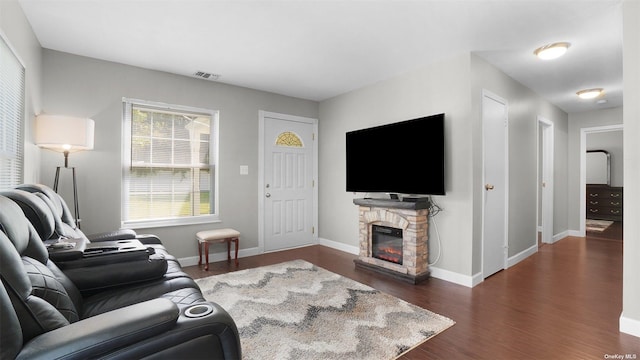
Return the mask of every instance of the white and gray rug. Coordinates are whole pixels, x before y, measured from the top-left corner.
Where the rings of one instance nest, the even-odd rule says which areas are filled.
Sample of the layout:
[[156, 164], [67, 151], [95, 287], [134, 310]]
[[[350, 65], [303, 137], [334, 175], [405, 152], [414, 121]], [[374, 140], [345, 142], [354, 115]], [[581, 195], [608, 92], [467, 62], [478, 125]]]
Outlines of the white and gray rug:
[[357, 282], [321, 268], [301, 259], [289, 262], [213, 276], [196, 280], [208, 300], [219, 304], [228, 311], [235, 321], [239, 329], [244, 359], [324, 359], [379, 359], [384, 360], [396, 358], [456, 323], [450, 319], [421, 308]]

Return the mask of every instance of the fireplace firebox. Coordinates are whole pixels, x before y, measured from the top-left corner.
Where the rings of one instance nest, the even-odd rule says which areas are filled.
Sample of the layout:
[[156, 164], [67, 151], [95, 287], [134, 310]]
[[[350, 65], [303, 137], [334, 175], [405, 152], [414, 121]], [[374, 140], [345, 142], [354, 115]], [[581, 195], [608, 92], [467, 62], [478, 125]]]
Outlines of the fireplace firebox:
[[385, 226], [376, 225], [372, 225], [372, 257], [402, 265], [403, 263], [403, 238], [402, 229]]

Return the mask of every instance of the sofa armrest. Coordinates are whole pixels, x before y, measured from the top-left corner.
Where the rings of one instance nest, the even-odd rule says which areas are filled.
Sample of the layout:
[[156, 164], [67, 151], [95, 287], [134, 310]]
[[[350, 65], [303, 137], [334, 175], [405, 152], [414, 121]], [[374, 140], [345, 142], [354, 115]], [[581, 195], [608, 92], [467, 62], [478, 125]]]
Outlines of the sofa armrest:
[[[92, 358], [193, 358], [242, 359], [240, 340], [236, 325], [227, 312], [215, 303], [206, 302], [195, 304], [183, 309], [179, 314], [176, 306], [167, 299], [155, 299], [92, 317], [55, 330], [37, 337], [28, 343], [16, 359], [57, 359], [62, 358], [70, 360]], [[195, 318], [185, 315], [190, 309], [208, 307], [212, 310], [206, 313], [195, 312]]]
[[113, 241], [117, 240], [134, 239], [136, 238], [136, 231], [129, 229], [122, 229], [118, 230], [94, 234], [86, 235], [90, 242]]
[[25, 345], [17, 358], [22, 359], [55, 359], [59, 358], [72, 359], [79, 359], [96, 358], [166, 332], [174, 328], [179, 317], [179, 310], [176, 305], [167, 299], [155, 299], [88, 318], [43, 334], [33, 339]]
[[111, 241], [133, 239], [137, 239], [142, 243], [146, 245], [161, 245], [162, 243], [158, 236], [151, 234], [137, 234], [134, 230], [130, 229], [122, 229], [113, 231], [86, 235], [90, 242], [96, 242]]
[[142, 244], [149, 245], [162, 245], [162, 243], [158, 236], [151, 234], [138, 234], [135, 239], [139, 240]]
[[147, 259], [116, 263], [105, 264], [93, 266], [81, 266], [69, 268], [62, 268], [65, 274], [81, 292], [87, 292], [100, 290], [160, 279], [166, 274], [168, 266], [166, 259], [158, 256], [152, 256]]

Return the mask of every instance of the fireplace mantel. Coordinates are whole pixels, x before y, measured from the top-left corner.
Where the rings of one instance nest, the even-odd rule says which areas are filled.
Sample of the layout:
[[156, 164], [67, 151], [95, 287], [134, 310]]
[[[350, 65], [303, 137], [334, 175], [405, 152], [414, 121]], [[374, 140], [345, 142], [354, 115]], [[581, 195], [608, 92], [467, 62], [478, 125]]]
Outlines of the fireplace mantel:
[[[385, 199], [354, 199], [354, 204], [359, 206], [359, 238], [360, 247], [359, 258], [354, 260], [357, 267], [384, 273], [415, 284], [429, 277], [427, 236], [428, 220], [428, 211], [429, 203], [425, 201], [414, 202]], [[403, 263], [399, 264], [372, 257], [372, 225], [379, 225], [402, 229], [403, 237]]]
[[353, 203], [360, 206], [371, 207], [389, 208], [398, 209], [416, 210], [427, 209], [429, 208], [429, 202], [427, 201], [414, 202], [391, 199], [362, 198], [360, 199], [354, 199]]

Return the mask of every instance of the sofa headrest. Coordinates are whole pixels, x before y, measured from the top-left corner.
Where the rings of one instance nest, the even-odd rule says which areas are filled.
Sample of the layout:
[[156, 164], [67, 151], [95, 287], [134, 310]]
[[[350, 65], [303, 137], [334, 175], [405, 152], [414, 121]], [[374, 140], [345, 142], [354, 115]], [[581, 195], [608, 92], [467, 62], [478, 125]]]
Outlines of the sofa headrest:
[[11, 190], [3, 191], [0, 194], [12, 200], [22, 209], [22, 213], [31, 223], [41, 239], [46, 240], [56, 237], [55, 235], [56, 225], [55, 218], [51, 208], [53, 206], [49, 199], [39, 194], [40, 193], [35, 194], [20, 190], [15, 189]]
[[20, 207], [12, 200], [4, 196], [0, 195], [0, 229], [8, 238], [19, 253], [23, 251], [27, 248], [29, 240], [29, 223]]
[[48, 252], [43, 243], [40, 237], [33, 226], [25, 216], [23, 211], [17, 203], [7, 197], [0, 195], [0, 230], [12, 244], [18, 254], [28, 256], [39, 261], [45, 265], [48, 260]]
[[[49, 187], [42, 184], [21, 184], [15, 188], [29, 192], [43, 195], [51, 201], [50, 204], [54, 213], [54, 217], [66, 225], [67, 231], [72, 231], [77, 229], [77, 225], [68, 206], [62, 197]], [[67, 236], [73, 236], [70, 234], [64, 234]]]

